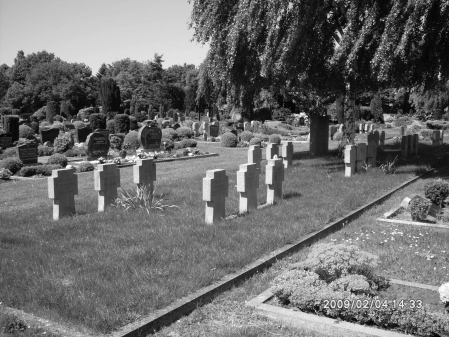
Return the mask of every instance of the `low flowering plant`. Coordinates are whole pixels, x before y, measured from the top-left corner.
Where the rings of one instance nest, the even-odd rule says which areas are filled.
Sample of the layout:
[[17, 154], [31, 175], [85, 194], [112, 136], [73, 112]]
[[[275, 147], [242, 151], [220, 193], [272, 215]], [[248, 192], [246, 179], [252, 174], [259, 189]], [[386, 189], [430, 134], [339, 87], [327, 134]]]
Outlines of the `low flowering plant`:
[[441, 285], [438, 290], [440, 296], [440, 300], [447, 305], [445, 306], [448, 307], [449, 307], [449, 282]]

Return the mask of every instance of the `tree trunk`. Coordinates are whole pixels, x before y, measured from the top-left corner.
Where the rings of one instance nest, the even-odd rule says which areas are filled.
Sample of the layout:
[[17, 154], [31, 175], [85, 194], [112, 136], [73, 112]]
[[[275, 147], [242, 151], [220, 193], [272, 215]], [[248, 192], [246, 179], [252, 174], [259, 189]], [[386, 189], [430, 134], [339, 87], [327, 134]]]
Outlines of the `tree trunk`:
[[352, 82], [348, 82], [346, 87], [344, 107], [344, 118], [345, 122], [344, 129], [344, 135], [349, 144], [355, 145], [354, 137], [355, 139], [355, 121], [354, 117], [355, 107], [355, 86]]
[[344, 110], [343, 106], [344, 96], [343, 94], [339, 96], [338, 97], [335, 103], [336, 116], [338, 121], [338, 124], [343, 124], [344, 122]]

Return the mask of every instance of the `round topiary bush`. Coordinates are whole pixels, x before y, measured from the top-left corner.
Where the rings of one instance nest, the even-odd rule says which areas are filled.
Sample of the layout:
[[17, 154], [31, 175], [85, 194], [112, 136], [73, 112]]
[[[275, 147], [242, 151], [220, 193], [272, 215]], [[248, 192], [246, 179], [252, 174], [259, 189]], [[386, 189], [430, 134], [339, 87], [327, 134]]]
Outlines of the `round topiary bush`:
[[73, 145], [71, 139], [64, 135], [60, 135], [54, 140], [53, 144], [54, 152], [57, 153], [63, 153], [70, 149]]
[[129, 146], [130, 149], [136, 149], [140, 147], [140, 144], [138, 140], [138, 131], [130, 131], [125, 137], [123, 144], [123, 146]]
[[6, 158], [0, 161], [0, 169], [6, 169], [10, 171], [13, 174], [17, 173], [23, 167], [23, 163], [19, 158], [13, 157], [8, 157], [10, 158]]
[[20, 125], [19, 128], [19, 138], [27, 138], [29, 136], [33, 135], [34, 133], [32, 129], [26, 125]]
[[48, 147], [44, 145], [39, 145], [38, 148], [38, 156], [52, 156], [50, 155], [54, 154], [54, 148], [52, 147]]
[[106, 128], [109, 132], [110, 134], [114, 134], [115, 132], [115, 120], [113, 119], [109, 120], [108, 120], [106, 124]]
[[88, 161], [84, 161], [80, 163], [79, 168], [80, 172], [86, 172], [93, 171], [95, 166]]
[[243, 131], [240, 135], [240, 137], [241, 141], [250, 142], [251, 139], [255, 137], [253, 133], [249, 131]]
[[237, 146], [238, 140], [237, 136], [230, 132], [225, 132], [221, 137], [221, 147], [235, 147]]
[[56, 115], [52, 118], [54, 118], [54, 121], [61, 122], [63, 122], [63, 117], [59, 115]]
[[66, 167], [68, 163], [68, 161], [65, 155], [58, 153], [54, 153], [56, 154], [51, 155], [48, 160], [48, 164], [58, 164], [62, 166], [62, 167]]
[[281, 143], [281, 136], [278, 134], [273, 134], [269, 136], [269, 143], [272, 143], [280, 145]]
[[182, 149], [182, 146], [180, 142], [174, 142], [174, 150], [177, 150]]
[[183, 139], [180, 143], [182, 148], [192, 147], [196, 147], [197, 145], [197, 141], [192, 139]]
[[85, 127], [85, 126], [84, 122], [80, 121], [75, 121], [73, 124], [76, 130], [77, 129], [81, 128]]
[[130, 130], [137, 130], [139, 129], [138, 124], [137, 118], [133, 116], [131, 116], [129, 117], [130, 121]]
[[335, 141], [341, 141], [343, 138], [343, 132], [338, 132], [334, 133], [334, 134], [332, 138]]
[[121, 150], [123, 145], [124, 140], [124, 136], [116, 135], [111, 135], [110, 138], [110, 148], [112, 149]]
[[172, 139], [177, 139], [178, 137], [177, 131], [172, 128], [167, 128], [162, 130], [162, 137], [164, 138], [168, 138], [174, 140]]
[[187, 127], [181, 127], [176, 130], [178, 137], [182, 139], [187, 138], [193, 138], [194, 134], [194, 132], [191, 128]]
[[123, 133], [125, 134], [129, 132], [130, 128], [130, 119], [128, 115], [126, 114], [118, 114], [114, 116], [115, 126], [115, 133]]
[[424, 193], [426, 197], [432, 201], [432, 203], [436, 204], [437, 205], [441, 205], [444, 200], [449, 196], [449, 183], [446, 181], [442, 179], [437, 179], [432, 181], [425, 184], [424, 187]]
[[425, 199], [419, 198], [414, 198], [410, 203], [410, 208], [411, 216], [414, 221], [420, 221], [425, 220], [429, 212], [431, 204], [431, 202]]
[[94, 113], [89, 116], [90, 124], [92, 131], [94, 131], [98, 129], [105, 129], [106, 127], [106, 117], [104, 114], [100, 113]]
[[250, 147], [252, 145], [257, 145], [261, 146], [261, 144], [262, 140], [260, 138], [256, 137], [252, 138], [249, 142]]

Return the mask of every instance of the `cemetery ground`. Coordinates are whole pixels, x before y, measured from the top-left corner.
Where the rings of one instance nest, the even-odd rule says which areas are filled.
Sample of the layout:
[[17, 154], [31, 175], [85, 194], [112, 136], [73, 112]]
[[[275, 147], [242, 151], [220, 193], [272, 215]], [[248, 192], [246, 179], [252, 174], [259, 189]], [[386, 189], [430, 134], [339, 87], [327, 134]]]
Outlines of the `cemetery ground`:
[[[430, 166], [445, 163], [434, 154], [443, 150], [420, 144], [420, 157], [401, 161], [396, 175], [384, 175], [380, 169], [372, 169], [366, 174], [357, 174], [349, 179], [344, 177], [344, 164], [334, 151], [323, 157], [312, 158], [307, 154], [308, 144], [295, 144], [293, 168], [286, 170], [284, 185], [284, 199], [277, 204], [237, 218], [208, 226], [204, 224], [204, 203], [202, 199], [202, 183], [206, 170], [224, 168], [230, 180], [229, 196], [226, 201], [226, 215], [236, 214], [238, 207], [238, 193], [234, 188], [239, 165], [247, 162], [247, 150], [219, 148], [217, 144], [200, 144], [201, 151], [220, 152], [219, 157], [190, 161], [157, 164], [156, 193], [163, 193], [166, 203], [180, 206], [161, 213], [148, 214], [144, 211], [128, 212], [110, 207], [105, 214], [97, 213], [97, 195], [93, 188], [93, 173], [79, 174], [79, 194], [75, 197], [77, 216], [53, 222], [51, 200], [47, 198], [47, 179], [6, 183], [1, 185], [0, 204], [2, 208], [0, 215], [0, 230], [1, 268], [0, 289], [1, 303], [67, 325], [102, 333], [110, 332], [145, 315], [218, 280], [225, 275], [234, 272], [263, 255], [318, 229], [426, 170]], [[129, 188], [132, 182], [132, 168], [122, 168], [121, 173], [122, 187]], [[263, 162], [258, 195], [259, 204], [264, 204], [266, 197]], [[377, 163], [385, 163], [387, 154], [380, 150]], [[330, 142], [334, 149], [338, 143]]]
[[[436, 178], [449, 179], [449, 168], [432, 175], [428, 175], [408, 186], [396, 192], [382, 204], [372, 208], [339, 231], [332, 234], [319, 242], [354, 244], [364, 251], [379, 255], [380, 263], [376, 272], [388, 278], [434, 286], [438, 287], [449, 279], [449, 229], [431, 228], [387, 223], [376, 221], [379, 216], [400, 204], [404, 197], [416, 193], [422, 193], [422, 188], [427, 181]], [[286, 258], [280, 260], [267, 270], [254, 276], [242, 284], [220, 295], [211, 303], [197, 309], [189, 315], [156, 333], [154, 337], [203, 336], [235, 337], [270, 336], [310, 336], [314, 337], [335, 336], [370, 336], [359, 332], [341, 331], [321, 325], [321, 326], [301, 322], [302, 328], [295, 328], [284, 323], [256, 313], [254, 309], [245, 304], [268, 289], [272, 280], [288, 268], [293, 263], [304, 260], [311, 249], [306, 248]], [[438, 292], [395, 284], [391, 284], [386, 294], [389, 300], [398, 299], [421, 299], [434, 310], [441, 311], [443, 306], [439, 299]]]

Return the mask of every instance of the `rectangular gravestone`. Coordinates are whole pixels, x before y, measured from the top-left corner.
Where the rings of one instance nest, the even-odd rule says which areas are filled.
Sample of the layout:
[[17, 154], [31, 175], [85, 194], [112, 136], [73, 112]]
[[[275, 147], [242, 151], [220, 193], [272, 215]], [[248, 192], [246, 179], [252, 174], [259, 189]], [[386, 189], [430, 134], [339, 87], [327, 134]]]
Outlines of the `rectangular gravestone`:
[[54, 139], [58, 137], [60, 132], [61, 131], [57, 128], [49, 128], [51, 129], [44, 130], [40, 130], [41, 142], [43, 144], [48, 141], [52, 143], [54, 142]]
[[360, 123], [359, 126], [359, 133], [364, 133], [364, 128], [365, 124], [364, 123]]
[[272, 143], [268, 143], [266, 149], [266, 159], [272, 159], [276, 156], [279, 157], [279, 149], [278, 144]]
[[401, 207], [403, 207], [404, 208], [406, 212], [411, 213], [411, 210], [410, 205], [412, 201], [416, 199], [427, 200], [431, 205], [429, 209], [428, 215], [432, 216], [433, 218], [438, 219], [438, 216], [441, 211], [441, 207], [432, 203], [429, 199], [424, 198], [418, 195], [414, 194], [414, 195], [404, 198], [402, 202], [401, 203]]
[[228, 188], [229, 184], [228, 177], [226, 174], [226, 170], [222, 169], [217, 169], [215, 170], [209, 170], [206, 172], [206, 176], [203, 180], [203, 200], [206, 201], [205, 214], [205, 220], [206, 224], [213, 224], [217, 220], [225, 218], [225, 199], [228, 195]]
[[209, 127], [210, 124], [208, 120], [207, 120], [202, 123], [202, 130], [204, 135], [209, 136], [210, 132]]
[[440, 132], [440, 144], [441, 146], [444, 142], [444, 131], [446, 130], [439, 130]]
[[379, 138], [379, 146], [381, 146], [381, 147], [385, 146], [385, 131], [380, 131]]
[[88, 136], [85, 142], [84, 146], [89, 160], [93, 160], [97, 159], [101, 157], [106, 157], [108, 154], [110, 145], [109, 136], [107, 136], [103, 133], [95, 131]]
[[219, 126], [215, 125], [210, 125], [209, 128], [209, 132], [211, 137], [218, 137], [219, 135]]
[[244, 131], [250, 131], [251, 133], [252, 129], [251, 124], [250, 122], [246, 122], [242, 124], [244, 124]]
[[252, 163], [256, 164], [256, 168], [259, 172], [260, 170], [262, 158], [262, 150], [260, 146], [261, 145], [251, 145], [250, 147], [249, 145], [248, 156], [248, 163], [252, 164]]
[[162, 131], [159, 127], [143, 125], [138, 132], [138, 139], [140, 146], [136, 153], [147, 152], [152, 152], [157, 151], [161, 149]]
[[197, 137], [200, 135], [199, 128], [200, 130], [200, 126], [198, 122], [194, 122], [192, 125], [192, 128], [194, 132], [194, 136]]
[[0, 136], [0, 147], [3, 149], [5, 149], [13, 146], [13, 143], [12, 136], [8, 134], [3, 134], [1, 135]]
[[24, 164], [37, 164], [38, 162], [38, 147], [39, 143], [37, 139], [33, 136], [28, 136], [27, 138], [28, 144], [21, 145], [17, 147], [17, 150], [19, 158], [23, 163]]
[[368, 165], [373, 168], [376, 167], [377, 157], [377, 147], [376, 142], [371, 142], [367, 144], [367, 160], [366, 158], [367, 165]]
[[374, 133], [368, 133], [367, 136], [367, 144], [371, 143], [372, 142], [376, 142], [375, 136]]
[[399, 136], [401, 137], [405, 135], [405, 128], [404, 126], [400, 126], [399, 129]]
[[440, 132], [437, 130], [433, 130], [431, 137], [432, 143], [433, 146], [437, 146], [440, 145]]
[[356, 171], [358, 172], [362, 172], [363, 170], [363, 168], [366, 162], [367, 154], [367, 145], [364, 143], [358, 143], [356, 146], [356, 156], [357, 154], [356, 161]]
[[156, 166], [152, 159], [136, 159], [136, 165], [133, 166], [133, 175], [134, 183], [139, 186], [148, 186], [152, 194], [154, 190], [154, 181], [156, 181]]
[[288, 168], [292, 166], [293, 152], [293, 142], [291, 141], [285, 141], [282, 145], [282, 157], [284, 161], [284, 168]]
[[75, 136], [78, 143], [82, 143], [85, 142], [89, 134], [93, 132], [92, 131], [90, 127], [84, 127], [76, 129]]
[[282, 198], [282, 183], [284, 180], [284, 167], [282, 158], [277, 159], [267, 159], [268, 162], [266, 168], [266, 177], [265, 182], [267, 186], [267, 204], [274, 204], [276, 200]]
[[380, 145], [380, 135], [379, 130], [374, 130], [373, 132], [375, 143], [376, 141], [376, 146], [379, 147]]
[[409, 138], [406, 136], [402, 136], [401, 139], [401, 153], [402, 157], [406, 158], [408, 154], [408, 142]]
[[415, 154], [415, 151], [414, 146], [415, 146], [414, 142], [414, 138], [413, 134], [409, 135], [408, 136], [409, 153], [411, 155], [413, 155]]
[[257, 209], [257, 190], [259, 186], [259, 171], [257, 168], [255, 163], [250, 164], [244, 164], [240, 165], [239, 171], [237, 173], [237, 190], [240, 194], [239, 205], [239, 213], [242, 214]]
[[75, 214], [75, 205], [74, 196], [78, 194], [78, 180], [72, 169], [52, 170], [52, 176], [48, 178], [48, 194], [50, 199], [53, 199], [53, 219], [57, 220], [63, 217], [73, 215]]
[[235, 125], [235, 129], [236, 129], [238, 134], [239, 134], [244, 131], [244, 124], [242, 123], [236, 123]]
[[312, 156], [316, 156], [324, 154], [328, 152], [329, 142], [329, 116], [316, 116], [314, 115], [309, 117], [310, 125], [310, 132], [309, 136], [310, 142], [310, 153]]
[[95, 190], [98, 191], [98, 212], [104, 212], [106, 207], [114, 203], [117, 198], [117, 188], [120, 187], [120, 171], [114, 163], [107, 163], [98, 165], [97, 169], [94, 173], [94, 178]]
[[412, 140], [414, 144], [413, 146], [414, 150], [414, 155], [418, 155], [419, 138], [419, 135], [417, 134], [413, 134], [412, 136]]
[[356, 166], [357, 152], [356, 154], [357, 149], [355, 145], [346, 145], [345, 150], [344, 163], [345, 161], [345, 177], [350, 177], [354, 175], [355, 173]]

